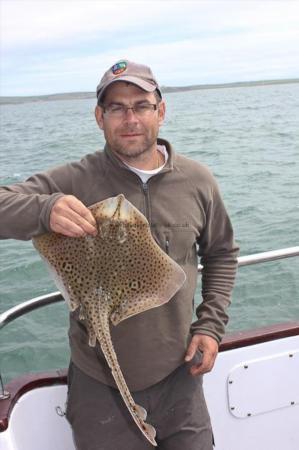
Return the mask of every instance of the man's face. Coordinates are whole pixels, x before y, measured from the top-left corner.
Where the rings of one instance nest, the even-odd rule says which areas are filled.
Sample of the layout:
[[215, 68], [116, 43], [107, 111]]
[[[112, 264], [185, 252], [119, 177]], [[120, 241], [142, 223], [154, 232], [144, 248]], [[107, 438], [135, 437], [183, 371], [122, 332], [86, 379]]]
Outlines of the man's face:
[[[135, 114], [130, 108], [122, 117], [116, 117], [108, 112], [104, 112], [102, 108], [97, 106], [95, 113], [97, 122], [99, 126], [104, 132], [105, 138], [111, 149], [124, 161], [129, 162], [134, 159], [147, 152], [152, 152], [156, 147], [157, 138], [160, 125], [162, 125], [165, 114], [165, 105], [163, 101], [159, 103], [157, 110], [151, 111], [144, 115]], [[104, 103], [106, 107], [112, 105], [123, 105], [130, 107], [145, 102], [152, 104], [158, 104], [157, 99], [154, 93], [149, 93], [144, 91], [135, 85], [120, 81], [112, 84], [107, 90], [105, 94]]]

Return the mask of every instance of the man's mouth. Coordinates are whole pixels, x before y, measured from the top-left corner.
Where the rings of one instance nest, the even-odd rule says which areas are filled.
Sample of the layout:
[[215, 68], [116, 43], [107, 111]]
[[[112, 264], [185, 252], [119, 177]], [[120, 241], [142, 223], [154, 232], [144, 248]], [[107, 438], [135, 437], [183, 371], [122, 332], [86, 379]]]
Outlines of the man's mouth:
[[129, 138], [136, 137], [143, 135], [140, 133], [123, 133], [122, 132], [121, 137]]

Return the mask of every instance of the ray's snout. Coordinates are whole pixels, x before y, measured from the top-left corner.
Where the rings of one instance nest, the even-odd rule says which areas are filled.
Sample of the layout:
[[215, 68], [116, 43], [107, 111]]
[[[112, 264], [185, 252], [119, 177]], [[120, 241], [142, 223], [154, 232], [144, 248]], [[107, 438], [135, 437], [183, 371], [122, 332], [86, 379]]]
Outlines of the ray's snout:
[[96, 218], [98, 218], [119, 221], [129, 221], [132, 213], [132, 207], [128, 201], [125, 198], [123, 194], [119, 194], [118, 196], [109, 198], [101, 202], [101, 208], [96, 213]]
[[101, 203], [101, 207], [99, 212], [97, 215], [103, 217], [101, 218], [105, 218], [109, 219], [113, 218], [118, 208], [119, 202], [120, 202], [119, 197], [118, 195], [117, 197], [113, 197], [106, 199], [102, 202]]
[[120, 204], [119, 209], [119, 219], [122, 221], [130, 221], [132, 218], [133, 209], [131, 204], [127, 201], [123, 195], [121, 194]]

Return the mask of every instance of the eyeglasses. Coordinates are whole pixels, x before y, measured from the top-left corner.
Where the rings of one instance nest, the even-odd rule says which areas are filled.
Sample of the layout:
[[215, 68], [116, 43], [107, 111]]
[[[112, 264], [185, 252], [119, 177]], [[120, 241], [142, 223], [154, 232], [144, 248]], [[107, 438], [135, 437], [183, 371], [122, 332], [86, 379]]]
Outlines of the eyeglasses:
[[138, 117], [145, 117], [150, 115], [157, 110], [158, 104], [152, 104], [145, 102], [143, 103], [137, 103], [131, 107], [129, 107], [123, 104], [113, 103], [106, 106], [102, 105], [104, 113], [114, 118], [123, 118], [127, 115], [127, 111], [131, 109], [134, 114]]

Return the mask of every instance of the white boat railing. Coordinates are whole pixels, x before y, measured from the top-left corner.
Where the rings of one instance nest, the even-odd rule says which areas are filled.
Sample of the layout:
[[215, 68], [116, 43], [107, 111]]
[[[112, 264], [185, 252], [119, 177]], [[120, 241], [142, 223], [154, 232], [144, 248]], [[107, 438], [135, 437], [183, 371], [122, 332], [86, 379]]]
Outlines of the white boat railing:
[[[63, 301], [64, 300], [60, 292], [55, 292], [37, 297], [24, 302], [11, 308], [0, 315], [0, 330], [7, 324], [24, 315], [32, 311], [45, 306]], [[242, 256], [238, 258], [238, 266], [241, 267], [249, 265], [262, 263], [297, 256], [299, 256], [299, 246], [289, 248], [255, 254], [246, 256]], [[0, 401], [10, 398], [10, 393], [5, 390], [1, 374], [0, 372]], [[198, 265], [199, 272], [202, 272], [202, 266]]]
[[[29, 300], [15, 306], [0, 314], [0, 329], [17, 318], [39, 308], [52, 304], [60, 302], [64, 300], [60, 292], [55, 292], [47, 294]], [[294, 246], [294, 247], [259, 253], [251, 255], [242, 256], [238, 257], [238, 267], [240, 267], [268, 262], [292, 257], [299, 256], [299, 246]], [[197, 269], [200, 273], [203, 268], [200, 264]]]

